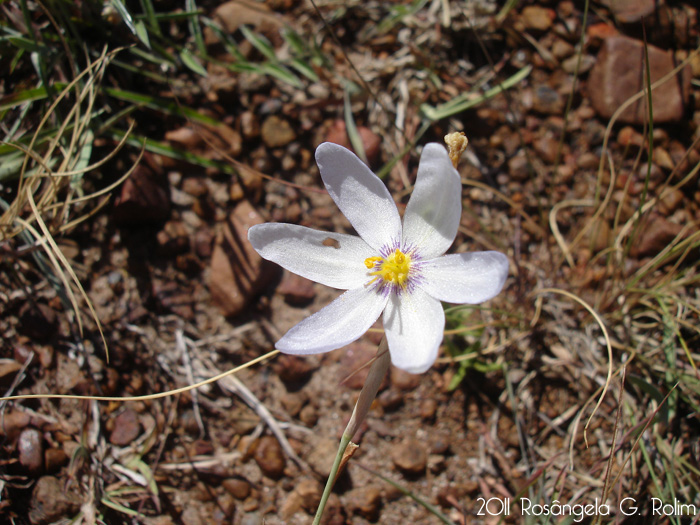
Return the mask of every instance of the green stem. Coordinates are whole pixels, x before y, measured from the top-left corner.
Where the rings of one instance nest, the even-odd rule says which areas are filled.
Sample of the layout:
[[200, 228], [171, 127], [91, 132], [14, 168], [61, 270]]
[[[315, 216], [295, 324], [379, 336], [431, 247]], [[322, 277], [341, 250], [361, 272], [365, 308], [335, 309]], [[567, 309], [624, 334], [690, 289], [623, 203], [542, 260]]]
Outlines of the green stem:
[[313, 525], [319, 525], [328, 499], [330, 495], [336, 479], [343, 456], [352, 436], [348, 435], [344, 433], [341, 439], [339, 448], [334, 462], [328, 477], [313, 523]]
[[345, 452], [352, 438], [356, 433], [366, 416], [382, 382], [391, 362], [386, 339], [384, 337], [378, 348], [376, 356], [371, 365], [368, 376], [358, 398], [349, 422], [343, 433], [338, 451], [324, 489], [314, 520], [312, 525], [319, 525], [327, 502], [335, 482]]

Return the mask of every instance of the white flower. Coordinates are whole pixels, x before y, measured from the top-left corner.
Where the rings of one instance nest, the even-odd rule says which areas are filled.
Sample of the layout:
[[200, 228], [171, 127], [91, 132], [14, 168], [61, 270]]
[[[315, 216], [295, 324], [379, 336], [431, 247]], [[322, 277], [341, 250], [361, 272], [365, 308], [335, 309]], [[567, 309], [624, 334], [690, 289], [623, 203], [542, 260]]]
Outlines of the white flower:
[[365, 333], [383, 312], [383, 322], [393, 365], [412, 373], [423, 373], [434, 363], [443, 337], [445, 318], [441, 302], [478, 304], [497, 295], [503, 287], [508, 271], [508, 260], [504, 254], [493, 251], [443, 255], [455, 239], [461, 216], [461, 181], [444, 147], [435, 143], [425, 145], [420, 161], [416, 183], [402, 221], [396, 206], [383, 182], [352, 152], [334, 143], [322, 143], [315, 152], [323, 181], [330, 195], [360, 236], [323, 232], [292, 224], [268, 223], [251, 227], [248, 234], [249, 242], [262, 257], [315, 282], [347, 291], [321, 310], [294, 326], [277, 343], [275, 347], [284, 353], [299, 355], [325, 352], [348, 345]]

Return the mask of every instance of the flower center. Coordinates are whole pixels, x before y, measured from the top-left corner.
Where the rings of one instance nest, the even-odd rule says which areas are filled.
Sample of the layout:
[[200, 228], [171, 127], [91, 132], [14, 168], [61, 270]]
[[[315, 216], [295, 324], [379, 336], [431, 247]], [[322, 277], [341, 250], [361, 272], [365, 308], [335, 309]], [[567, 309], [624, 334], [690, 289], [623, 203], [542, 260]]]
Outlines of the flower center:
[[365, 266], [369, 269], [376, 269], [369, 274], [376, 277], [367, 284], [369, 285], [381, 278], [387, 283], [392, 283], [401, 287], [404, 287], [408, 279], [411, 263], [411, 259], [410, 255], [405, 254], [398, 249], [384, 258], [376, 256], [365, 259]]

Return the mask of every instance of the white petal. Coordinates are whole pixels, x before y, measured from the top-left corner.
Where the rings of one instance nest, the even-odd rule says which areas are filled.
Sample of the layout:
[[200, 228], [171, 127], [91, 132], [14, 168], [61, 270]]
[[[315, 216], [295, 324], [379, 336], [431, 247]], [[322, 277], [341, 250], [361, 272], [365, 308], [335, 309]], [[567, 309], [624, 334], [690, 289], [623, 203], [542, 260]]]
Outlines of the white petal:
[[485, 251], [448, 255], [424, 262], [420, 267], [420, 279], [419, 286], [430, 295], [442, 301], [464, 304], [476, 304], [491, 299], [501, 291], [507, 276], [509, 268], [508, 258], [503, 254], [495, 251]]
[[254, 248], [263, 258], [274, 262], [292, 272], [324, 285], [340, 289], [349, 289], [363, 286], [369, 279], [364, 260], [377, 254], [363, 240], [355, 236], [320, 231], [296, 225], [277, 223], [267, 223], [253, 226], [248, 230], [248, 238]]
[[397, 208], [385, 185], [356, 155], [343, 147], [332, 143], [322, 143], [316, 150], [316, 159], [325, 185], [330, 195], [361, 237], [377, 251], [384, 245], [401, 240], [401, 223]]
[[423, 259], [430, 259], [445, 253], [455, 239], [462, 211], [461, 200], [461, 184], [459, 175], [453, 165], [444, 146], [434, 143], [424, 146], [419, 165], [416, 183], [404, 214], [403, 223], [403, 235], [404, 245], [415, 246]]
[[411, 373], [422, 373], [429, 369], [435, 361], [439, 347], [442, 341], [445, 323], [444, 311], [440, 302], [418, 288], [409, 293], [403, 293], [399, 296], [392, 292], [383, 317], [383, 322], [390, 351], [392, 362], [395, 366]]
[[276, 344], [276, 348], [285, 353], [299, 355], [321, 353], [342, 347], [356, 340], [366, 332], [377, 319], [386, 305], [387, 297], [373, 290], [362, 287], [347, 291], [318, 312], [302, 321], [287, 332]]

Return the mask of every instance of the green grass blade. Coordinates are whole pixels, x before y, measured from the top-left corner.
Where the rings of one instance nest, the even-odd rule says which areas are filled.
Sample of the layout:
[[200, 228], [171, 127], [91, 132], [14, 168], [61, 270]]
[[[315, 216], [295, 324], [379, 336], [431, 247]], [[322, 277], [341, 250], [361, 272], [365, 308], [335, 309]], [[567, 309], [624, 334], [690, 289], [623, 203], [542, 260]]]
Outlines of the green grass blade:
[[15, 175], [18, 175], [20, 169], [24, 162], [25, 154], [20, 151], [15, 150], [10, 153], [1, 157], [0, 158], [0, 182], [14, 178]]
[[118, 512], [120, 512], [129, 516], [146, 518], [143, 515], [134, 510], [117, 503], [109, 499], [107, 495], [106, 495], [101, 499], [101, 503], [110, 508]]
[[207, 18], [203, 18], [202, 23], [213, 31], [224, 46], [227, 52], [235, 59], [236, 63], [248, 63], [248, 61], [239, 50], [237, 42], [228, 34], [223, 31], [215, 22]]
[[110, 0], [110, 3], [114, 8], [120, 16], [122, 20], [132, 34], [137, 35], [136, 29], [134, 23], [133, 17], [121, 0]]
[[157, 17], [156, 16], [156, 12], [151, 0], [140, 0], [148, 25], [151, 31], [158, 36], [163, 36], [159, 26]]
[[194, 109], [178, 104], [169, 100], [162, 99], [148, 95], [112, 88], [105, 87], [103, 90], [108, 95], [123, 101], [128, 102], [155, 110], [166, 114], [184, 117], [203, 124], [210, 125], [217, 125], [218, 121], [215, 119], [202, 114]]
[[135, 31], [137, 36], [142, 43], [149, 49], [151, 49], [151, 45], [148, 30], [145, 25], [143, 21], [139, 20], [135, 23]]
[[365, 164], [368, 164], [368, 162], [362, 139], [356, 126], [352, 112], [350, 97], [347, 88], [344, 92], [344, 118], [348, 137], [353, 149], [360, 159], [362, 159]]
[[190, 15], [188, 18], [188, 25], [190, 33], [193, 36], [195, 43], [200, 55], [206, 55], [206, 46], [203, 35], [198, 14], [198, 9], [196, 4], [196, 0], [185, 0], [185, 9]]
[[258, 71], [269, 75], [279, 79], [299, 89], [303, 89], [303, 84], [298, 77], [285, 67], [281, 65], [269, 63], [259, 64]]
[[[181, 11], [166, 13], [155, 13], [154, 17], [158, 22], [167, 21], [173, 21], [188, 20], [194, 16], [198, 16], [204, 13], [200, 10], [185, 10]], [[134, 16], [135, 20], [142, 20], [147, 21], [148, 19], [146, 15], [141, 14]]]
[[298, 55], [305, 55], [307, 52], [307, 48], [303, 40], [298, 33], [291, 28], [285, 28], [282, 32], [282, 36], [285, 41], [293, 52]]
[[46, 53], [49, 49], [47, 47], [37, 42], [22, 36], [10, 36], [1, 38], [0, 41], [5, 41], [9, 43], [15, 47], [23, 51], [32, 52]]
[[505, 20], [508, 15], [518, 4], [520, 0], [507, 0], [501, 9], [498, 13], [495, 18], [495, 19], [499, 25]]
[[495, 87], [479, 95], [471, 92], [465, 93], [454, 98], [450, 101], [439, 106], [435, 107], [425, 104], [421, 105], [420, 109], [425, 116], [431, 121], [435, 121], [450, 117], [454, 115], [476, 106], [489, 99], [514, 86], [528, 76], [533, 67], [529, 65], [524, 67], [516, 73]]
[[180, 57], [184, 65], [189, 69], [195, 73], [203, 77], [207, 77], [208, 75], [207, 71], [200, 62], [198, 58], [191, 53], [188, 49], [184, 48], [180, 53]]
[[[171, 146], [170, 144], [161, 142], [141, 136], [137, 136], [132, 133], [126, 140], [126, 143], [134, 147], [139, 148], [144, 147], [147, 151], [174, 159], [183, 161], [206, 168], [213, 168], [227, 174], [234, 174], [238, 172], [229, 164], [215, 161], [186, 151], [181, 148]], [[112, 129], [111, 132], [113, 139], [119, 141], [123, 139], [125, 132], [118, 129]]]
[[137, 47], [133, 47], [128, 51], [138, 57], [148, 61], [162, 67], [171, 67], [175, 65], [175, 61], [167, 56], [157, 56], [154, 54]]
[[263, 35], [258, 35], [252, 31], [247, 26], [241, 25], [240, 29], [245, 38], [264, 56], [270, 61], [277, 62], [278, 60], [273, 47], [267, 39]]
[[428, 2], [428, 0], [414, 0], [414, 2], [408, 6], [404, 5], [400, 5], [392, 6], [390, 15], [385, 18], [377, 25], [376, 30], [378, 34], [382, 34], [391, 30], [394, 26], [402, 21], [405, 17], [413, 15], [422, 9]]
[[311, 66], [307, 63], [300, 59], [295, 58], [290, 62], [290, 66], [298, 71], [308, 79], [314, 83], [320, 79]]
[[[38, 88], [29, 89], [14, 93], [0, 99], [0, 111], [13, 108], [25, 103], [46, 99], [48, 95], [46, 87], [43, 86]], [[54, 83], [54, 88], [59, 90], [64, 88], [66, 84], [62, 83]]]

